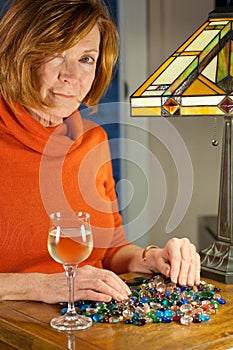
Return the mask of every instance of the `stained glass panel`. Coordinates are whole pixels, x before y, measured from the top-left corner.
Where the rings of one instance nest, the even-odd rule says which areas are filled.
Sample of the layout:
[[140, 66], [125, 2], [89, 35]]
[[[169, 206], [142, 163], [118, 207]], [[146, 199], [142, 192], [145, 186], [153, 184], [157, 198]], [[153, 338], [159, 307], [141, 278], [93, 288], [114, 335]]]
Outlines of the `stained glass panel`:
[[233, 102], [230, 96], [233, 90], [233, 18], [223, 18], [210, 18], [172, 55], [153, 73], [131, 97], [131, 112], [132, 116], [136, 116], [149, 115], [153, 116], [202, 115], [214, 115], [233, 114]]

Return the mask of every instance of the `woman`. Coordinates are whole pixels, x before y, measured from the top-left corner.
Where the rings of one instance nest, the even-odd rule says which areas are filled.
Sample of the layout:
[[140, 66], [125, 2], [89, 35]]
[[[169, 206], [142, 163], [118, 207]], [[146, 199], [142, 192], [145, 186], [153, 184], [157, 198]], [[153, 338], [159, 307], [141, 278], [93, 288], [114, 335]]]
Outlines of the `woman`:
[[173, 282], [192, 285], [199, 282], [200, 274], [200, 262], [194, 246], [186, 239], [170, 239], [163, 249], [152, 247], [143, 249], [126, 241], [117, 206], [109, 151], [106, 135], [102, 128], [82, 118], [77, 110], [82, 102], [87, 106], [96, 105], [111, 80], [112, 70], [117, 59], [119, 46], [117, 30], [101, 0], [16, 0], [0, 23], [0, 159], [1, 163], [0, 178], [1, 203], [0, 220], [0, 300], [36, 300], [51, 303], [67, 300], [67, 287], [62, 266], [53, 261], [47, 250], [47, 237], [49, 226], [49, 213], [56, 211], [62, 211], [68, 207], [75, 211], [80, 210], [90, 212], [95, 238], [95, 246], [91, 255], [78, 269], [75, 299], [87, 299], [105, 301], [126, 299], [130, 292], [129, 287], [116, 275], [124, 272], [135, 271], [144, 273], [154, 271], [170, 276]]

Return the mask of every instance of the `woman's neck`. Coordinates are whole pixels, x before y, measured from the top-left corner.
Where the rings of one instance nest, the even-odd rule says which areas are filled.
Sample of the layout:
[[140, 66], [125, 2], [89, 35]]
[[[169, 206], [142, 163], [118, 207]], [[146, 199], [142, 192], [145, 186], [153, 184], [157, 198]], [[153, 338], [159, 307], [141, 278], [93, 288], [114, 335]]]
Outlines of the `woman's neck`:
[[42, 112], [38, 113], [37, 111], [32, 109], [28, 109], [28, 111], [32, 117], [45, 127], [53, 127], [59, 125], [63, 123], [63, 119], [59, 117], [54, 116], [50, 114]]

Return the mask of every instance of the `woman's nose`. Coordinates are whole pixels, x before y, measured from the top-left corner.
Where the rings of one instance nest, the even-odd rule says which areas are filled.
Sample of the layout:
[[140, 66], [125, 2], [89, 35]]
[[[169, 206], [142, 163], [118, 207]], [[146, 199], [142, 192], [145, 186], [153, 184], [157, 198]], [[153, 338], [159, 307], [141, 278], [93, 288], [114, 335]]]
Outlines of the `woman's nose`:
[[77, 63], [75, 62], [69, 62], [71, 63], [66, 62], [62, 67], [59, 76], [59, 78], [63, 83], [74, 84], [78, 81], [79, 74], [78, 71]]

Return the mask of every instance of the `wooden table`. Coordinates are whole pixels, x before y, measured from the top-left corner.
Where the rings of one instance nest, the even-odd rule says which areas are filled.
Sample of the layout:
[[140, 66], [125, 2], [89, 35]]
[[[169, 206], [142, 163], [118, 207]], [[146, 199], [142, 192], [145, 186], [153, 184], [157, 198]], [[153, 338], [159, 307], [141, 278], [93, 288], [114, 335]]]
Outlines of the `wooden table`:
[[205, 323], [193, 324], [186, 326], [180, 325], [174, 322], [167, 324], [149, 324], [141, 327], [137, 326], [120, 324], [105, 324], [95, 323], [89, 329], [75, 332], [74, 339], [69, 339], [69, 335], [52, 329], [49, 324], [50, 320], [56, 315], [60, 315], [60, 307], [53, 305], [49, 305], [37, 302], [14, 301], [0, 302], [0, 349], [3, 350], [62, 350], [66, 349], [75, 350], [158, 350], [164, 349], [185, 350], [187, 349], [192, 350], [226, 350], [233, 349], [233, 285], [227, 285], [216, 282], [212, 282], [222, 288], [222, 297], [228, 301], [226, 305], [221, 306], [216, 315], [211, 316], [211, 320]]

